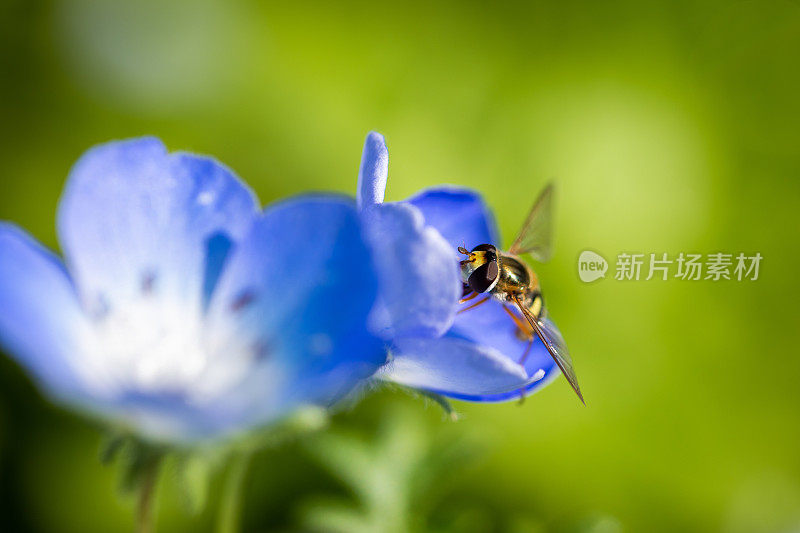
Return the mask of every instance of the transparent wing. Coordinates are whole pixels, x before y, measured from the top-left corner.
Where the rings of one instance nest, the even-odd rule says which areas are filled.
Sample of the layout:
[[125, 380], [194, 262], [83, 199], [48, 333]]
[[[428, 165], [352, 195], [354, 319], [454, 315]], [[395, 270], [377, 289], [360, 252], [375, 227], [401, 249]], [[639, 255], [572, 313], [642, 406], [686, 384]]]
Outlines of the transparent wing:
[[518, 236], [509, 249], [509, 253], [516, 255], [528, 253], [537, 261], [544, 262], [552, 256], [552, 222], [551, 217], [552, 209], [553, 183], [546, 186], [535, 203], [523, 224]]
[[556, 326], [548, 319], [537, 320], [529, 310], [524, 307], [516, 295], [511, 295], [520, 310], [530, 324], [536, 334], [548, 350], [550, 354], [581, 401], [585, 406], [585, 402], [579, 387], [571, 358], [568, 351], [564, 340]]

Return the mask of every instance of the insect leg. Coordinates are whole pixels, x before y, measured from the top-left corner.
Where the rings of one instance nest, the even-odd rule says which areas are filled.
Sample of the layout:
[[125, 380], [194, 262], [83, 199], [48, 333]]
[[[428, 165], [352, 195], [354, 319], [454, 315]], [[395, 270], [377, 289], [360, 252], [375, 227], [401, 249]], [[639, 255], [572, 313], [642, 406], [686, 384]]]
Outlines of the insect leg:
[[[517, 326], [528, 338], [528, 342], [525, 350], [521, 358], [518, 363], [523, 366], [529, 354], [533, 344], [534, 339], [533, 334], [529, 325], [521, 320], [507, 305], [503, 305], [504, 310], [507, 312]], [[519, 390], [520, 396], [518, 405], [522, 405], [526, 399], [525, 388]]]
[[464, 303], [476, 297], [480, 293], [474, 292], [473, 293], [460, 299], [458, 303]]
[[533, 338], [533, 333], [530, 326], [525, 322], [522, 321], [507, 305], [503, 305], [503, 309], [507, 312], [519, 329], [523, 333], [532, 340]]
[[521, 365], [525, 365], [524, 364], [530, 352], [531, 348], [532, 347], [534, 338], [532, 337], [531, 337], [521, 358], [519, 361], [520, 366]]
[[458, 311], [457, 315], [458, 314], [462, 313], [475, 308], [476, 307], [490, 300], [492, 296], [486, 296], [485, 298], [469, 306]]
[[[533, 344], [534, 338], [532, 335], [528, 342], [525, 350], [519, 362], [520, 365], [524, 367], [524, 364], [530, 352], [531, 348]], [[520, 406], [524, 404], [526, 397], [526, 391], [523, 387], [519, 391], [520, 395], [518, 403]]]
[[520, 406], [524, 404], [526, 397], [526, 391], [523, 389], [519, 389], [520, 395], [520, 397], [518, 403]]

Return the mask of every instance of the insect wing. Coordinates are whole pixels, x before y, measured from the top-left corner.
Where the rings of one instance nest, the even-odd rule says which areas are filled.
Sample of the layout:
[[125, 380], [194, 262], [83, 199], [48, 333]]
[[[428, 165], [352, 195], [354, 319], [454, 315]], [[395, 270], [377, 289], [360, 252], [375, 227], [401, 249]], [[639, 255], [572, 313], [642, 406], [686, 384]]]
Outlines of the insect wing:
[[523, 306], [517, 296], [513, 296], [514, 301], [550, 354], [581, 401], [585, 405], [583, 397], [578, 384], [572, 361], [564, 340], [556, 326], [548, 319], [537, 320], [528, 309]]
[[551, 214], [552, 210], [553, 184], [549, 184], [540, 195], [524, 222], [518, 236], [509, 249], [509, 253], [516, 255], [528, 253], [537, 261], [544, 262], [552, 256], [552, 236], [553, 230]]

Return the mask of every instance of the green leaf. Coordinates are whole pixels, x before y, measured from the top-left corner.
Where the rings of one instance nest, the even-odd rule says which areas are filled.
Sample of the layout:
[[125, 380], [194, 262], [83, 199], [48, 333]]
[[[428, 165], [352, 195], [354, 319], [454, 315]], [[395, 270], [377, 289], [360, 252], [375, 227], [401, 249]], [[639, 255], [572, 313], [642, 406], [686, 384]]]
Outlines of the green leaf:
[[121, 436], [109, 443], [101, 452], [101, 460], [106, 459], [108, 464], [116, 460], [119, 473], [119, 490], [124, 496], [138, 491], [149, 472], [156, 467], [166, 453], [165, 448], [147, 443], [130, 436]]
[[[425, 530], [425, 521], [441, 496], [438, 489], [442, 478], [449, 478], [475, 457], [475, 444], [460, 431], [455, 435], [428, 431], [416, 410], [397, 408], [386, 411], [375, 431], [367, 434], [341, 429], [325, 432], [306, 442], [306, 449], [318, 462], [345, 485], [354, 497], [352, 502], [316, 499], [303, 504], [300, 519], [305, 531], [367, 531], [379, 533], [395, 533], [420, 530]], [[444, 429], [455, 427], [447, 424]]]
[[201, 454], [188, 454], [178, 459], [177, 482], [181, 495], [181, 499], [189, 513], [196, 515], [202, 512], [207, 502], [209, 489], [214, 474], [218, 467], [215, 461]]
[[126, 435], [115, 433], [110, 433], [105, 435], [100, 444], [99, 457], [100, 462], [104, 465], [108, 465], [113, 462], [129, 437]]

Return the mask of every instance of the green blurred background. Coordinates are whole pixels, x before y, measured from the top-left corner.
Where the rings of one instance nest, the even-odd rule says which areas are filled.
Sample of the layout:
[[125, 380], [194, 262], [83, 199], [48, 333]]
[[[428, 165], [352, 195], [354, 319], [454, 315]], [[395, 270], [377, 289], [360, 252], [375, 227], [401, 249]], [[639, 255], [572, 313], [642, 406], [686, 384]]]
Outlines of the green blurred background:
[[[417, 529], [436, 531], [683, 531], [800, 532], [800, 359], [798, 355], [798, 216], [800, 193], [800, 8], [797, 2], [580, 2], [492, 3], [366, 2], [362, 3], [162, 1], [52, 2], [4, 0], [0, 10], [0, 219], [13, 220], [55, 248], [54, 213], [70, 165], [93, 143], [145, 134], [160, 135], [170, 148], [216, 155], [253, 186], [263, 202], [319, 188], [353, 193], [363, 137], [371, 128], [385, 133], [391, 154], [388, 199], [402, 199], [421, 188], [449, 181], [483, 191], [495, 210], [507, 244], [545, 181], [559, 183], [555, 260], [538, 268], [552, 312], [570, 345], [588, 406], [583, 408], [562, 378], [521, 405], [456, 405], [464, 419], [453, 425], [435, 407], [401, 392], [380, 391], [335, 417], [331, 431], [317, 439], [257, 454], [249, 477], [242, 525], [246, 531], [326, 530], [348, 522], [347, 513], [374, 513], [366, 530]], [[44, 402], [24, 374], [5, 357], [0, 362], [0, 529], [7, 531], [110, 531], [131, 529], [131, 501], [116, 496], [115, 470], [98, 464], [99, 428]], [[602, 252], [612, 263], [619, 252], [760, 252], [764, 257], [758, 282], [658, 281], [580, 283], [576, 270], [577, 255], [586, 248]], [[216, 523], [216, 487], [201, 515], [186, 514], [171, 476], [162, 477], [158, 527], [165, 531], [207, 531]], [[326, 452], [340, 448], [373, 484], [365, 490]]]

